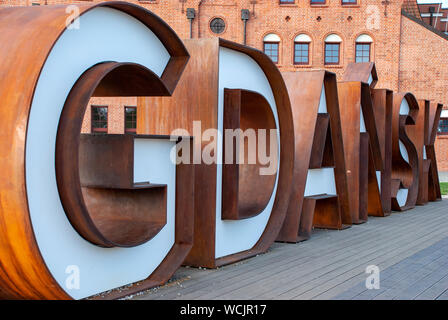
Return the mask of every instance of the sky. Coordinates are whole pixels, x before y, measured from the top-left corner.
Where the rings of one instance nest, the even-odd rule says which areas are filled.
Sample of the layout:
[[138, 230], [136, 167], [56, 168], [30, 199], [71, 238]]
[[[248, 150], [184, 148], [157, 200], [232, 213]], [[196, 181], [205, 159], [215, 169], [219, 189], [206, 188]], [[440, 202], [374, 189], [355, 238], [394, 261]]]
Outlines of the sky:
[[447, 9], [448, 9], [448, 0], [417, 0], [417, 3], [420, 4], [429, 4], [442, 3], [442, 8]]

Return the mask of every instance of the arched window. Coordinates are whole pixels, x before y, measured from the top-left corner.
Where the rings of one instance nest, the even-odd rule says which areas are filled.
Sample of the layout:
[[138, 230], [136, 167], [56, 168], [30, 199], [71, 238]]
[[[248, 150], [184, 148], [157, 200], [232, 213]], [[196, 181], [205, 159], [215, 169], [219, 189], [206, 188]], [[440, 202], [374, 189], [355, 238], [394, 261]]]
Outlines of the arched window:
[[311, 39], [308, 35], [304, 34], [299, 34], [294, 40], [294, 64], [304, 65], [308, 65], [310, 62], [310, 58], [309, 56]]
[[355, 45], [355, 61], [356, 63], [365, 62], [370, 62], [371, 60], [371, 45], [373, 42], [373, 40], [369, 35], [365, 34], [361, 34], [361, 35], [357, 37]]
[[336, 65], [340, 64], [340, 48], [342, 40], [341, 37], [336, 34], [331, 34], [326, 37], [325, 42], [325, 54], [324, 63], [327, 65]]
[[264, 53], [270, 57], [274, 63], [278, 63], [279, 59], [279, 49], [280, 37], [277, 35], [272, 33], [267, 35], [266, 35], [263, 40], [263, 49]]

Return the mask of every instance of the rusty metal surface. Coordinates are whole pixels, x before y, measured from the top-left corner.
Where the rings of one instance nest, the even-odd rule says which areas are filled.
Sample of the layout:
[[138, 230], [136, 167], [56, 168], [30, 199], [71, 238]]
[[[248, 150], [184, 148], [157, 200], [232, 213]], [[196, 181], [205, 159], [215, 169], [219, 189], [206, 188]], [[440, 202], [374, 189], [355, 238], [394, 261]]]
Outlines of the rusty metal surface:
[[[391, 177], [392, 155], [391, 142], [392, 120], [392, 91], [385, 89], [374, 89], [378, 80], [375, 64], [371, 62], [366, 63], [349, 63], [345, 71], [343, 78], [344, 81], [358, 81], [366, 83], [371, 79], [370, 88], [370, 96], [365, 84], [363, 87], [362, 102], [364, 117], [369, 120], [366, 123], [367, 130], [371, 144], [370, 149], [369, 163], [371, 163], [368, 168], [369, 172], [369, 186], [368, 197], [361, 195], [367, 203], [368, 211], [370, 215], [379, 216], [385, 216], [390, 214], [391, 210]], [[373, 178], [374, 170], [381, 172], [381, 181], [380, 179], [381, 190], [377, 191], [378, 187], [375, 180]], [[382, 208], [378, 207], [378, 191], [381, 199]], [[363, 163], [366, 168], [368, 162], [364, 161]], [[366, 154], [366, 146], [363, 154]]]
[[[1, 108], [2, 138], [0, 142], [1, 166], [7, 175], [0, 179], [0, 193], [3, 200], [0, 209], [0, 260], [2, 267], [0, 274], [0, 296], [10, 298], [41, 299], [66, 299], [70, 298], [54, 279], [47, 268], [35, 240], [28, 210], [25, 177], [25, 148], [27, 124], [35, 87], [42, 68], [52, 47], [66, 27], [66, 5], [52, 6], [4, 8], [0, 11], [0, 57], [0, 98], [8, 108]], [[139, 6], [122, 2], [106, 2], [102, 3], [77, 4], [81, 15], [96, 7], [110, 7], [134, 16], [154, 32], [163, 42], [172, 57], [161, 79], [168, 91], [173, 91], [188, 59], [188, 53], [172, 29], [150, 12]]]
[[380, 144], [382, 160], [381, 181], [381, 200], [384, 214], [388, 216], [391, 212], [391, 190], [392, 158], [392, 111], [393, 95], [392, 91], [385, 89], [374, 89], [371, 91], [372, 97], [373, 108], [379, 143]]
[[[310, 237], [313, 227], [340, 229], [367, 219], [367, 214], [382, 216], [392, 209], [400, 211], [441, 198], [434, 143], [442, 105], [425, 101], [418, 102], [411, 93], [396, 93], [383, 89], [373, 89], [378, 79], [374, 64], [349, 64], [344, 80], [367, 82], [372, 75], [370, 86], [357, 82], [341, 83], [339, 99], [335, 74], [323, 71], [286, 73], [282, 75], [269, 58], [260, 51], [221, 39], [190, 40], [185, 43], [194, 56], [178, 84], [189, 57], [185, 47], [168, 25], [142, 7], [124, 2], [78, 4], [81, 15], [95, 7], [103, 6], [113, 8], [133, 16], [151, 29], [167, 48], [171, 58], [161, 78], [144, 67], [132, 63], [101, 62], [84, 73], [68, 97], [61, 118], [57, 143], [56, 169], [61, 200], [72, 224], [86, 240], [102, 246], [133, 246], [150, 240], [166, 223], [166, 185], [133, 185], [130, 154], [134, 137], [124, 137], [120, 143], [111, 145], [104, 155], [110, 157], [119, 148], [125, 155], [114, 165], [126, 170], [102, 171], [113, 179], [95, 176], [103, 167], [88, 157], [94, 153], [79, 137], [84, 110], [91, 96], [166, 96], [155, 98], [139, 97], [138, 133], [169, 135], [175, 127], [192, 131], [193, 120], [203, 121], [200, 136], [207, 128], [217, 128], [219, 52], [221, 46], [250, 56], [264, 71], [272, 89], [278, 110], [281, 150], [277, 193], [271, 215], [263, 234], [252, 249], [215, 259], [216, 165], [195, 165], [179, 164], [176, 168], [176, 210], [175, 243], [159, 267], [137, 287], [111, 292], [103, 297], [116, 298], [158, 285], [166, 281], [182, 263], [197, 266], [215, 267], [237, 261], [266, 251], [274, 240], [294, 242]], [[29, 213], [25, 177], [25, 151], [28, 121], [35, 88], [42, 68], [53, 46], [66, 27], [66, 5], [0, 9], [0, 99], [6, 107], [1, 109], [0, 165], [4, 171], [0, 182], [0, 297], [32, 299], [70, 299], [48, 270], [37, 245]], [[273, 186], [272, 179], [255, 176], [253, 168], [247, 170], [242, 166], [224, 182], [239, 188], [239, 192], [222, 196], [232, 207], [224, 218], [241, 219], [256, 215], [265, 204]], [[272, 115], [254, 95], [245, 102], [240, 98], [239, 122], [228, 126], [275, 128]], [[308, 168], [334, 167], [337, 195], [319, 195], [303, 197]], [[325, 84], [328, 115], [318, 114], [321, 85]], [[367, 133], [360, 134], [357, 125], [361, 109], [365, 115]], [[409, 189], [405, 206], [398, 205], [397, 194], [400, 188]], [[399, 115], [402, 100], [408, 100], [410, 115]], [[403, 143], [409, 157], [409, 164], [400, 153], [399, 141]], [[381, 170], [381, 193], [374, 179], [376, 170]], [[123, 211], [132, 213], [127, 221], [117, 221]], [[262, 192], [250, 192], [253, 184], [264, 186]], [[198, 139], [194, 143], [202, 149], [207, 142]]]
[[[380, 171], [383, 166], [380, 141], [379, 142], [370, 90], [368, 84], [361, 82], [338, 82], [338, 90], [340, 102], [341, 124], [343, 135], [348, 184], [350, 192], [350, 206], [352, 223], [358, 224], [366, 222], [369, 214], [377, 216], [384, 216], [381, 200], [380, 192], [378, 186], [375, 171]], [[366, 132], [361, 133], [361, 116], [364, 123]]]
[[[71, 224], [83, 238], [92, 243], [104, 247], [132, 247], [145, 243], [154, 237], [166, 225], [167, 204], [166, 185], [143, 184], [135, 185], [133, 169], [134, 159], [134, 141], [140, 136], [132, 135], [85, 135], [80, 139], [83, 116], [92, 95], [100, 89], [109, 96], [113, 96], [116, 86], [109, 83], [120, 83], [120, 80], [110, 81], [115, 77], [123, 76], [129, 84], [140, 83], [136, 86], [125, 86], [118, 90], [120, 95], [169, 95], [163, 83], [157, 76], [145, 69], [135, 65], [127, 69], [128, 64], [109, 62], [96, 65], [84, 73], [78, 80], [72, 89], [65, 103], [60, 119], [56, 144], [56, 174], [59, 193], [64, 210]], [[176, 222], [180, 219], [183, 232], [192, 235], [193, 195], [189, 199], [185, 199], [181, 211], [190, 214], [176, 212]], [[193, 180], [183, 181], [178, 176], [175, 183], [182, 186], [176, 197], [181, 197], [185, 192], [189, 193], [193, 188]], [[167, 265], [163, 261], [158, 269], [165, 274], [162, 283], [168, 279], [179, 265]], [[172, 252], [173, 255], [184, 256], [188, 246], [184, 246], [179, 250]], [[143, 286], [148, 288], [148, 284], [153, 285], [152, 275], [143, 282]], [[106, 78], [106, 85], [101, 84]], [[130, 92], [124, 91], [129, 88]], [[115, 156], [120, 153], [120, 157]]]
[[[262, 212], [268, 203], [274, 189], [276, 175], [260, 175], [260, 169], [264, 167], [259, 158], [255, 156], [255, 163], [251, 163], [251, 156], [248, 149], [247, 138], [239, 144], [238, 138], [233, 138], [233, 155], [231, 163], [224, 163], [222, 171], [223, 178], [222, 187], [222, 220], [239, 220], [255, 216]], [[224, 115], [223, 120], [224, 128], [245, 131], [249, 129], [258, 132], [260, 128], [267, 130], [266, 143], [267, 154], [276, 155], [277, 144], [275, 139], [274, 149], [270, 151], [270, 138], [269, 131], [276, 128], [275, 119], [269, 104], [263, 96], [255, 92], [238, 89], [224, 89]], [[254, 132], [255, 142], [258, 146], [259, 136]], [[222, 143], [226, 146], [228, 136], [224, 135]], [[226, 160], [226, 148], [222, 155]], [[275, 159], [276, 168], [279, 159]], [[237, 157], [242, 153], [245, 157]]]
[[415, 124], [406, 128], [407, 134], [412, 141], [416, 149], [417, 154], [418, 168], [418, 193], [416, 201], [416, 205], [422, 205], [428, 202], [428, 176], [429, 172], [430, 160], [424, 159], [425, 137], [425, 118], [426, 110], [429, 109], [430, 101], [428, 100], [418, 100], [419, 110], [415, 120]]
[[309, 164], [309, 169], [314, 169], [326, 167], [334, 167], [333, 149], [331, 136], [330, 123], [330, 118], [329, 114], [319, 113], [317, 117], [311, 151], [311, 154]]
[[[158, 188], [151, 188], [143, 192], [134, 192], [134, 197], [127, 191], [118, 189], [131, 188], [133, 184], [134, 142], [134, 137], [130, 135], [85, 136], [81, 145], [80, 133], [84, 114], [91, 97], [99, 86], [110, 96], [114, 94], [115, 86], [108, 86], [111, 80], [107, 75], [122, 76], [131, 83], [142, 82], [137, 88], [151, 87], [149, 94], [154, 95], [158, 94], [163, 95], [168, 94], [162, 81], [155, 74], [146, 72], [145, 68], [132, 64], [130, 69], [128, 64], [109, 62], [96, 65], [85, 72], [77, 81], [68, 96], [61, 114], [56, 142], [56, 176], [60, 198], [66, 214], [71, 224], [83, 238], [97, 245], [105, 247], [124, 246], [133, 246], [141, 244], [152, 238], [163, 226], [161, 218], [157, 213], [158, 226], [147, 224], [148, 233], [142, 229], [142, 225], [134, 224], [139, 220], [143, 222], [142, 217], [139, 213], [144, 211], [144, 207], [134, 207], [134, 219], [130, 221], [136, 229], [127, 231], [136, 233], [133, 237], [129, 237], [127, 242], [116, 242], [124, 239], [116, 225], [121, 222], [119, 218], [124, 212], [116, 205], [110, 207], [106, 205], [108, 201], [107, 197], [116, 198], [120, 192], [124, 204], [153, 192]], [[165, 210], [159, 214], [166, 217], [166, 210], [159, 202], [155, 202], [154, 210], [149, 209], [153, 214], [159, 210]], [[127, 94], [123, 89], [130, 88], [131, 94], [138, 93], [132, 85], [119, 90], [119, 94]], [[97, 202], [110, 209], [102, 212]], [[122, 71], [131, 72], [141, 69], [141, 72], [136, 72], [136, 78], [131, 74]], [[122, 157], [117, 157], [117, 152], [121, 152]], [[166, 198], [166, 194], [162, 193], [158, 195]], [[101, 84], [106, 77], [106, 85]], [[111, 234], [112, 229], [119, 234]], [[107, 193], [106, 189], [116, 191]], [[99, 190], [90, 189], [95, 187]]]
[[[194, 140], [195, 148], [203, 149], [208, 143], [200, 139], [207, 128], [217, 128], [218, 98], [218, 60], [219, 50], [218, 39], [212, 40], [185, 40], [184, 42], [191, 56], [190, 60], [178, 85], [172, 97], [153, 97], [149, 98], [139, 97], [137, 103], [139, 110], [138, 114], [137, 129], [138, 134], [170, 134], [176, 129], [181, 127], [193, 133], [193, 121], [201, 121], [200, 132], [194, 132], [196, 139]], [[214, 250], [215, 246], [215, 218], [216, 200], [212, 195], [216, 194], [216, 174], [217, 168], [215, 163], [210, 164], [200, 163], [195, 165], [195, 194], [194, 245], [184, 263], [188, 265], [209, 266], [215, 266]], [[193, 84], [199, 85], [201, 90], [191, 90]], [[179, 110], [178, 105], [186, 106]], [[199, 230], [206, 230], [206, 232], [196, 232]], [[205, 72], [196, 72], [201, 69]]]
[[[294, 159], [294, 172], [292, 189], [286, 218], [277, 240], [289, 242], [296, 242], [309, 237], [313, 221], [319, 221], [319, 226], [340, 229], [345, 228], [345, 224], [351, 224], [348, 196], [347, 182], [345, 173], [346, 169], [345, 165], [337, 89], [335, 74], [324, 71], [313, 71], [311, 72], [287, 72], [283, 74], [290, 96], [293, 115], [295, 148]], [[334, 165], [335, 181], [338, 197], [338, 206], [335, 210], [334, 203], [326, 199], [322, 205], [328, 204], [327, 210], [314, 210], [317, 206], [315, 202], [323, 202], [318, 199], [309, 199], [305, 201], [304, 194], [307, 177], [308, 169], [317, 167], [327, 165]], [[323, 85], [325, 85], [325, 93], [327, 104], [328, 117], [319, 115], [319, 105]], [[328, 142], [330, 137], [331, 150], [321, 143], [324, 139]], [[331, 155], [331, 162], [325, 154], [325, 148]], [[330, 135], [327, 133], [329, 123]]]
[[432, 201], [441, 200], [441, 195], [436, 156], [434, 145], [437, 133], [438, 126], [443, 105], [439, 103], [431, 102], [425, 110], [425, 149], [427, 158], [430, 162], [430, 165], [428, 175], [428, 201]]
[[[415, 126], [419, 111], [419, 106], [415, 97], [410, 93], [393, 93], [392, 129], [392, 209], [398, 211], [402, 211], [410, 209], [414, 207], [417, 200], [419, 184], [419, 167], [417, 150], [410, 138], [407, 132], [407, 127], [411, 126]], [[397, 198], [398, 189], [408, 189], [408, 193], [405, 205], [399, 205]], [[406, 115], [399, 115], [401, 103], [405, 98], [409, 106], [409, 113]], [[400, 151], [399, 140], [403, 143], [409, 158], [409, 162], [405, 161]]]
[[364, 62], [362, 63], [349, 63], [346, 68], [343, 77], [343, 81], [349, 82], [353, 81], [357, 81], [365, 83], [369, 83], [369, 78], [371, 79], [370, 88], [374, 89], [378, 81], [378, 78], [376, 70], [375, 63], [373, 62]]
[[[175, 128], [183, 128], [192, 133], [194, 120], [201, 120], [201, 131], [195, 134], [201, 135], [207, 128], [217, 128], [218, 106], [218, 76], [219, 68], [218, 59], [220, 47], [231, 49], [247, 55], [256, 61], [263, 70], [272, 88], [277, 107], [281, 140], [280, 169], [278, 180], [277, 192], [273, 208], [267, 226], [255, 246], [249, 250], [216, 259], [215, 254], [216, 192], [216, 179], [217, 171], [216, 164], [206, 164], [202, 163], [196, 165], [195, 220], [195, 236], [193, 248], [185, 262], [186, 265], [203, 266], [212, 268], [237, 261], [266, 251], [274, 241], [282, 225], [286, 212], [290, 192], [292, 177], [292, 157], [291, 150], [294, 150], [293, 137], [293, 126], [289, 99], [284, 82], [278, 69], [266, 55], [258, 50], [221, 39], [205, 39], [193, 40], [185, 40], [185, 44], [191, 55], [191, 59], [179, 84], [178, 88], [172, 98], [158, 98], [138, 99], [140, 124], [136, 131], [140, 133], [170, 134]], [[196, 140], [197, 145], [201, 150], [211, 142], [202, 140], [200, 136]], [[177, 112], [178, 105], [187, 106], [185, 111]], [[234, 184], [237, 178], [235, 174], [232, 181], [225, 180]], [[255, 195], [250, 195], [249, 201], [253, 203]], [[256, 200], [260, 205], [264, 200], [264, 195], [262, 201]], [[226, 199], [235, 204], [234, 199]], [[271, 189], [270, 181], [266, 188]], [[231, 197], [236, 197], [235, 192]]]

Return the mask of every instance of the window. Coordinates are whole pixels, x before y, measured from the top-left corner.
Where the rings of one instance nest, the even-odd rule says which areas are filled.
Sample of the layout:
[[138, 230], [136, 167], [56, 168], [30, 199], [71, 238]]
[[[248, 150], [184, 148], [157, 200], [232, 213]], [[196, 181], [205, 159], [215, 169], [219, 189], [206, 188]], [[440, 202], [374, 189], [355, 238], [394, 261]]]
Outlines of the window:
[[294, 4], [295, 2], [295, 0], [279, 0], [279, 3], [282, 4]]
[[108, 123], [108, 107], [106, 106], [92, 106], [91, 109], [91, 130], [92, 132], [96, 132], [107, 133]]
[[356, 63], [369, 62], [370, 60], [370, 43], [356, 43]]
[[132, 107], [126, 106], [125, 109], [125, 133], [136, 133], [137, 121], [137, 107]]
[[336, 65], [339, 64], [340, 44], [338, 43], [325, 43], [325, 64], [330, 65], [328, 64], [332, 64]]
[[278, 35], [274, 34], [269, 34], [264, 37], [263, 43], [264, 45], [263, 49], [264, 53], [270, 57], [274, 63], [278, 63], [279, 61], [279, 47], [280, 39]]
[[370, 54], [371, 56], [371, 44], [373, 40], [370, 36], [366, 34], [362, 34], [356, 39], [355, 48], [355, 61], [356, 63], [369, 62], [371, 61]]
[[211, 20], [210, 24], [210, 28], [212, 32], [216, 34], [220, 34], [224, 32], [225, 28], [225, 23], [223, 19], [221, 18], [215, 18]]
[[448, 134], [448, 118], [440, 118], [438, 129], [438, 134]]
[[336, 65], [340, 64], [340, 44], [343, 40], [337, 35], [335, 34], [331, 34], [326, 37], [325, 41], [325, 45], [324, 52], [325, 50], [324, 63], [326, 65]]
[[308, 65], [310, 63], [309, 58], [309, 54], [311, 38], [308, 35], [304, 34], [300, 34], [295, 38], [294, 43], [294, 64], [304, 65]]
[[315, 4], [319, 4], [321, 5], [326, 3], [326, 0], [310, 0], [310, 4], [312, 5]]
[[357, 0], [340, 0], [342, 1], [342, 5], [355, 5], [357, 4]]
[[264, 42], [264, 50], [265, 54], [269, 56], [272, 60], [273, 62], [278, 63], [278, 59], [279, 43], [274, 43]]

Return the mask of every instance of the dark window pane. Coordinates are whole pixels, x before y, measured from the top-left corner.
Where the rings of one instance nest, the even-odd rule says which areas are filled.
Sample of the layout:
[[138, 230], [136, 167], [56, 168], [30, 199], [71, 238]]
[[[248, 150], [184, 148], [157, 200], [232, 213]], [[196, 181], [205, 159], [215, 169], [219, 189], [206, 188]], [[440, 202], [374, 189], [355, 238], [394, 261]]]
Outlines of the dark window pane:
[[342, 0], [342, 4], [357, 4], [357, 0]]
[[293, 4], [295, 1], [296, 0], [280, 0], [280, 4]]
[[441, 118], [439, 122], [438, 133], [441, 134], [448, 134], [448, 118]]
[[325, 4], [326, 2], [326, 0], [310, 0], [310, 3], [313, 4]]
[[135, 107], [125, 107], [125, 132], [131, 133], [135, 133], [136, 132], [137, 122], [137, 108]]
[[91, 124], [92, 132], [107, 132], [108, 122], [108, 107], [106, 106], [92, 106], [91, 111]]

